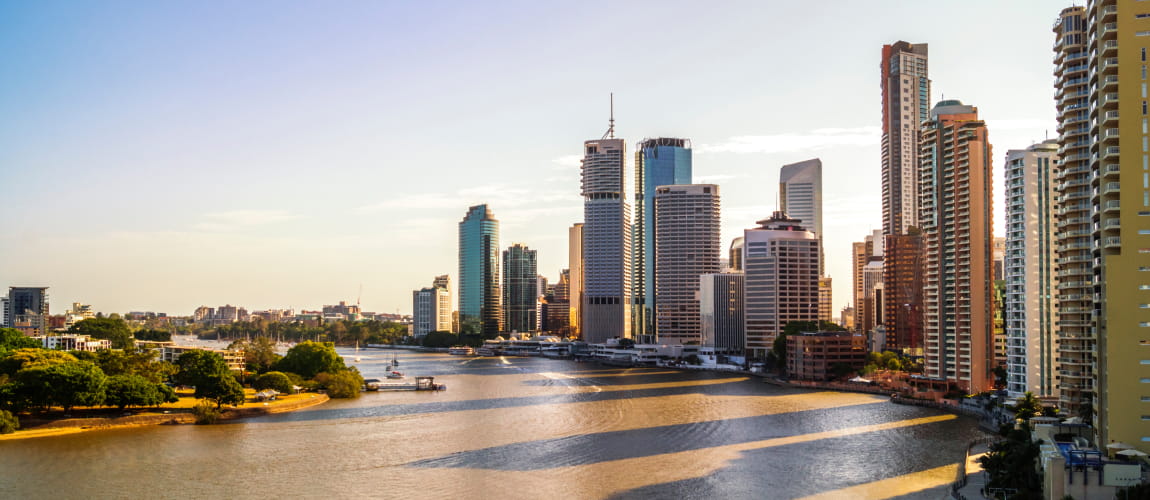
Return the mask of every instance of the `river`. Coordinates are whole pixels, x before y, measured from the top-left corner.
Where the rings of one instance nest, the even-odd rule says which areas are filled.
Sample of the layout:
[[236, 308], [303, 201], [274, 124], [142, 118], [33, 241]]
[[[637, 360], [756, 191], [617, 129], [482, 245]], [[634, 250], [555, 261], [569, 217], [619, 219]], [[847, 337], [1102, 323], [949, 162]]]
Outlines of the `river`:
[[[968, 442], [980, 436], [975, 421], [932, 410], [892, 404], [879, 396], [779, 388], [742, 375], [647, 368], [620, 368], [540, 358], [483, 358], [369, 349], [360, 351], [359, 368], [366, 377], [382, 377], [394, 356], [407, 375], [433, 375], [448, 391], [366, 393], [357, 400], [337, 400], [296, 412], [210, 426], [161, 426], [91, 432], [47, 438], [0, 441], [0, 498], [578, 498], [859, 498], [942, 499]], [[350, 359], [352, 350], [340, 349]]]

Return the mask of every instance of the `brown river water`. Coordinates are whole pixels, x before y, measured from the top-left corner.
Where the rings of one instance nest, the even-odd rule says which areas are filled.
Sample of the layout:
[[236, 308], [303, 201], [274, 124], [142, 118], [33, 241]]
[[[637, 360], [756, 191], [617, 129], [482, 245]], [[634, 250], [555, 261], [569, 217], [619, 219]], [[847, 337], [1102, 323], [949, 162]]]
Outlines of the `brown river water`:
[[855, 498], [943, 499], [968, 442], [982, 435], [973, 420], [932, 410], [891, 404], [885, 397], [779, 388], [739, 374], [614, 367], [539, 358], [484, 358], [361, 349], [359, 366], [365, 377], [382, 377], [394, 356], [407, 376], [431, 375], [449, 388], [443, 392], [370, 392], [355, 400], [336, 400], [302, 411], [210, 426], [156, 426], [0, 442], [0, 498], [326, 498], [438, 499], [443, 498], [650, 498], [654, 499], [729, 498]]

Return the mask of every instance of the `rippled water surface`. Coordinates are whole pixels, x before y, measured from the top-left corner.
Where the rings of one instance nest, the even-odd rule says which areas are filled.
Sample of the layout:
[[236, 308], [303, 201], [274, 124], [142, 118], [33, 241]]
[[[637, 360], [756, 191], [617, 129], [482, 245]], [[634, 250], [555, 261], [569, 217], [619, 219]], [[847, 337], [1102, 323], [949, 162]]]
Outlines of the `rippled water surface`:
[[740, 375], [645, 368], [621, 368], [537, 358], [482, 358], [372, 350], [361, 352], [360, 368], [366, 377], [381, 377], [394, 355], [407, 375], [432, 375], [450, 388], [443, 392], [371, 392], [356, 400], [335, 401], [297, 412], [213, 426], [164, 426], [94, 432], [49, 438], [0, 442], [0, 498], [731, 498], [942, 498], [969, 441], [980, 436], [973, 421], [932, 410], [891, 404], [884, 398], [868, 395], [783, 389]]

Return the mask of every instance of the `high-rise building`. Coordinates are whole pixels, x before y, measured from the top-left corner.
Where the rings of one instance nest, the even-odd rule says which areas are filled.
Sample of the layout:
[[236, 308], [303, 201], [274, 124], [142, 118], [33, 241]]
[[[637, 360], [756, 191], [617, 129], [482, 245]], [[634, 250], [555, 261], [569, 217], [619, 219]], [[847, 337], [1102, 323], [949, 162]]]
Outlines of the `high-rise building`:
[[537, 252], [517, 242], [503, 252], [503, 294], [504, 330], [516, 332], [534, 332], [537, 326], [537, 306], [539, 295], [537, 265]]
[[435, 277], [432, 286], [413, 291], [412, 336], [422, 336], [432, 332], [452, 332], [452, 314], [451, 295], [449, 289], [449, 277], [445, 275]]
[[[1150, 120], [1146, 112], [1146, 88], [1150, 82], [1145, 71], [1150, 44], [1146, 36], [1150, 5], [1132, 0], [1096, 0], [1087, 2], [1087, 35], [1090, 71], [1084, 75], [1090, 80], [1089, 117], [1084, 123], [1090, 125], [1090, 199], [1093, 230], [1093, 293], [1099, 300], [1093, 304], [1097, 370], [1093, 373], [1096, 396], [1094, 420], [1100, 443], [1121, 442], [1133, 444], [1143, 452], [1150, 452], [1150, 430], [1145, 419], [1150, 375], [1146, 354], [1150, 327], [1150, 146]], [[1062, 372], [1083, 370], [1084, 366], [1069, 366], [1063, 355]], [[1067, 77], [1074, 70], [1067, 65], [1062, 75]], [[1061, 283], [1079, 278], [1063, 275]], [[1065, 197], [1075, 189], [1066, 184]], [[1073, 127], [1077, 122], [1063, 122], [1064, 127]], [[1067, 150], [1059, 151], [1065, 161]], [[1068, 306], [1060, 302], [1060, 311]]]
[[743, 254], [743, 236], [735, 237], [730, 246], [728, 259], [729, 269], [733, 272], [743, 272], [743, 266], [742, 262]]
[[49, 308], [48, 295], [46, 291], [49, 287], [10, 287], [4, 309], [5, 322], [4, 327], [17, 329], [28, 335], [39, 335], [45, 333], [48, 327]]
[[699, 284], [700, 275], [720, 272], [720, 198], [718, 185], [709, 184], [689, 184], [683, 185], [660, 186], [656, 189], [654, 209], [655, 265], [655, 293], [659, 300], [655, 304], [656, 328], [658, 343], [683, 344], [700, 341]]
[[719, 351], [735, 354], [743, 354], [745, 347], [744, 308], [745, 276], [741, 273], [716, 273], [699, 276], [701, 345], [714, 347]]
[[[1062, 10], [1058, 23], [1053, 27], [1056, 34], [1054, 65], [1060, 160], [1055, 169], [1057, 217], [1055, 238], [1059, 283], [1056, 293], [1059, 372], [1059, 407], [1065, 414], [1084, 416], [1089, 420], [1095, 402], [1094, 357], [1098, 339], [1093, 318], [1095, 312], [1094, 253], [1094, 206], [1092, 202], [1090, 157], [1093, 151], [1090, 124], [1090, 79], [1086, 8], [1070, 7]], [[1116, 95], [1110, 92], [1106, 108], [1116, 109]], [[1117, 41], [1111, 40], [1106, 43], [1108, 53], [1115, 53]]]
[[[862, 325], [859, 331], [863, 333], [870, 333], [877, 326], [884, 324], [884, 317], [883, 313], [884, 297], [882, 293], [884, 289], [883, 274], [884, 268], [882, 260], [872, 260], [863, 268], [863, 276], [864, 296], [860, 303], [865, 309], [862, 315]], [[883, 251], [880, 246], [875, 251]]]
[[924, 252], [924, 305], [923, 310], [925, 350], [924, 375], [944, 379], [971, 393], [989, 390], [993, 385], [994, 353], [992, 259], [992, 161], [986, 126], [978, 117], [977, 109], [954, 99], [938, 102], [931, 111], [930, 120], [924, 123], [920, 140], [919, 222], [922, 229]]
[[1004, 269], [1005, 289], [1005, 307], [1003, 313], [1005, 324], [1007, 363], [1007, 389], [1010, 397], [1018, 397], [1029, 391], [1040, 397], [1057, 396], [1057, 374], [1056, 311], [1054, 299], [1058, 281], [1055, 264], [1054, 237], [1056, 233], [1053, 170], [1058, 161], [1058, 140], [1049, 140], [1022, 150], [1007, 151], [1005, 163], [1006, 211], [1006, 232]]
[[566, 336], [570, 336], [570, 272], [567, 268], [560, 271], [559, 280], [550, 288], [550, 292], [544, 296], [544, 323], [543, 330], [549, 333]]
[[583, 287], [581, 331], [583, 339], [590, 343], [602, 343], [609, 339], [630, 336], [631, 277], [630, 260], [630, 209], [625, 197], [625, 140], [614, 138], [613, 119], [611, 127], [602, 139], [585, 141], [582, 165], [582, 194], [584, 198], [584, 217], [582, 243], [582, 257]]
[[818, 282], [819, 292], [819, 321], [833, 322], [833, 306], [832, 281], [831, 277], [824, 276], [819, 278]]
[[631, 255], [632, 271], [632, 311], [631, 327], [634, 338], [653, 341], [657, 327], [654, 317], [655, 302], [656, 298], [654, 278], [656, 272], [655, 241], [655, 206], [656, 188], [660, 186], [692, 184], [692, 153], [690, 140], [680, 138], [656, 138], [643, 140], [638, 146], [635, 155], [635, 216], [632, 231]]
[[886, 336], [885, 349], [904, 352], [916, 356], [922, 356], [923, 342], [922, 306], [923, 302], [923, 238], [919, 228], [911, 228], [907, 235], [885, 235], [883, 247], [883, 278], [885, 299], [884, 324]]
[[852, 242], [853, 268], [853, 283], [854, 318], [853, 322], [855, 330], [861, 332], [869, 332], [875, 327], [874, 304], [871, 295], [874, 288], [882, 282], [882, 275], [876, 276], [872, 273], [874, 267], [883, 268], [883, 241], [881, 230], [874, 230], [871, 235], [865, 237], [863, 242]]
[[569, 335], [576, 338], [581, 338], [581, 326], [583, 295], [583, 258], [582, 249], [583, 223], [576, 223], [568, 230], [569, 254], [569, 318], [568, 322], [570, 331]]
[[[798, 220], [805, 229], [814, 233], [822, 241], [823, 237], [822, 228], [822, 164], [820, 159], [816, 158], [796, 163], [785, 165], [780, 169], [779, 195], [780, 205], [783, 211], [788, 217]], [[825, 266], [822, 257], [820, 257], [820, 277]]]
[[500, 275], [499, 222], [486, 204], [470, 207], [467, 214], [459, 224], [459, 312], [460, 332], [464, 334], [481, 334], [486, 337], [493, 337], [503, 331], [502, 324], [503, 317], [501, 308]]
[[883, 46], [881, 67], [882, 83], [882, 149], [883, 235], [905, 235], [909, 227], [917, 225], [918, 213], [918, 145], [921, 123], [928, 119], [930, 103], [930, 81], [928, 77], [928, 47], [926, 43], [914, 44], [901, 41]]
[[775, 339], [790, 321], [818, 321], [819, 241], [815, 234], [802, 227], [799, 222], [788, 218], [781, 212], [774, 212], [771, 218], [759, 221], [760, 227], [744, 230], [745, 318], [746, 340], [746, 354], [753, 358], [763, 358], [771, 350]]

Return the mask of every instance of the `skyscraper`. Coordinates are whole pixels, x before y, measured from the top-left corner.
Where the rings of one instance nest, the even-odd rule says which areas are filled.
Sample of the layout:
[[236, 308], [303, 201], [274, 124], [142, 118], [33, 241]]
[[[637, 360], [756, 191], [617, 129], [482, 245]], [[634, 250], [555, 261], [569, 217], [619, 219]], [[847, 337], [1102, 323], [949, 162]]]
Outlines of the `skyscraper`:
[[584, 217], [582, 243], [583, 287], [581, 330], [583, 339], [590, 343], [601, 343], [612, 338], [630, 336], [631, 275], [630, 262], [630, 210], [625, 198], [625, 140], [614, 138], [613, 119], [611, 126], [602, 139], [585, 141], [582, 165], [582, 194], [584, 198]]
[[923, 238], [919, 228], [911, 228], [906, 235], [885, 235], [883, 247], [883, 290], [885, 297], [884, 323], [887, 337], [885, 344], [887, 349], [903, 351], [916, 356], [921, 356], [923, 347], [922, 313], [923, 295]]
[[740, 355], [745, 349], [744, 307], [745, 277], [742, 273], [725, 273], [705, 274], [699, 277], [701, 345], [714, 347], [719, 351]]
[[818, 271], [819, 241], [815, 234], [802, 227], [799, 222], [788, 218], [781, 212], [775, 212], [770, 219], [759, 221], [760, 227], [744, 230], [744, 249], [746, 354], [753, 358], [763, 358], [771, 350], [775, 339], [790, 321], [818, 321]]
[[918, 145], [921, 123], [928, 118], [930, 102], [930, 81], [928, 77], [928, 44], [913, 44], [900, 41], [893, 44], [883, 46], [881, 67], [882, 83], [882, 161], [883, 203], [883, 233], [887, 235], [906, 234], [908, 227], [917, 225], [918, 213], [917, 184], [918, 180]]
[[[1099, 299], [1093, 306], [1097, 369], [1093, 375], [1096, 389], [1095, 426], [1099, 433], [1099, 443], [1120, 442], [1131, 443], [1144, 452], [1150, 452], [1150, 433], [1145, 420], [1150, 372], [1147, 352], [1150, 328], [1150, 124], [1147, 112], [1147, 54], [1150, 50], [1146, 20], [1150, 15], [1150, 5], [1132, 0], [1097, 0], [1087, 2], [1088, 22], [1089, 81], [1089, 119], [1084, 122], [1090, 126], [1090, 188], [1084, 188], [1091, 198], [1093, 233], [1093, 292]], [[1083, 371], [1083, 365], [1068, 366], [1064, 358], [1063, 371]], [[1064, 60], [1064, 75], [1076, 72], [1070, 61]], [[1064, 196], [1074, 196], [1072, 186], [1066, 183]], [[1062, 123], [1070, 128], [1083, 123], [1070, 120]], [[1072, 142], [1064, 139], [1064, 147]]]
[[654, 224], [656, 188], [660, 186], [690, 184], [692, 180], [692, 151], [689, 139], [673, 138], [657, 138], [643, 140], [638, 146], [635, 156], [635, 218], [632, 230], [632, 333], [638, 339], [653, 340], [657, 326], [653, 318], [656, 297], [654, 279], [656, 268]]
[[503, 310], [505, 314], [504, 327], [507, 331], [524, 332], [534, 332], [537, 326], [537, 306], [539, 295], [536, 251], [530, 249], [524, 245], [516, 243], [503, 252]]
[[580, 339], [582, 334], [580, 326], [582, 319], [583, 285], [583, 258], [582, 249], [583, 223], [575, 223], [569, 229], [569, 296], [568, 300], [569, 306], [569, 320], [568, 318], [570, 336]]
[[683, 344], [700, 341], [699, 280], [701, 275], [720, 272], [720, 199], [718, 186], [711, 184], [689, 184], [683, 185], [659, 186], [656, 191], [654, 207], [655, 265], [655, 293], [658, 297], [655, 307], [656, 328], [658, 343]]
[[[780, 205], [788, 217], [801, 221], [801, 226], [814, 233], [822, 242], [822, 164], [820, 159], [816, 158], [792, 164], [784, 165], [780, 171], [780, 184], [779, 193]], [[825, 265], [820, 249], [820, 276], [822, 276]]]
[[452, 311], [451, 296], [449, 288], [449, 277], [445, 275], [435, 277], [432, 286], [413, 291], [412, 333], [416, 336], [421, 336], [431, 332], [452, 332]]
[[993, 387], [994, 352], [992, 266], [992, 161], [986, 126], [978, 117], [977, 109], [955, 100], [940, 101], [932, 110], [929, 121], [924, 123], [920, 141], [920, 224], [922, 229], [924, 252], [924, 305], [923, 310], [925, 346], [924, 372], [925, 376], [948, 380], [963, 390], [972, 393], [988, 390]]
[[18, 329], [28, 335], [39, 335], [46, 332], [48, 325], [49, 307], [47, 291], [47, 287], [10, 287], [4, 310], [5, 323], [4, 327]]
[[1007, 151], [1005, 167], [1006, 203], [1006, 244], [1004, 266], [1005, 291], [1006, 295], [1004, 315], [1007, 344], [1007, 389], [1011, 397], [1018, 397], [1029, 391], [1038, 396], [1057, 396], [1057, 377], [1056, 310], [1054, 306], [1054, 294], [1057, 289], [1054, 248], [1055, 220], [1053, 168], [1057, 161], [1057, 140], [1050, 140], [1023, 150]]
[[869, 302], [871, 290], [875, 287], [875, 283], [867, 284], [867, 269], [876, 265], [883, 267], [883, 241], [881, 230], [874, 230], [871, 235], [867, 235], [862, 242], [852, 242], [853, 286], [854, 318], [853, 322], [856, 331], [867, 333], [874, 327], [873, 302]]
[[471, 206], [465, 217], [459, 224], [459, 312], [460, 332], [464, 334], [481, 334], [487, 337], [493, 337], [503, 330], [500, 285], [499, 223], [486, 205]]
[[819, 278], [818, 282], [819, 290], [819, 320], [829, 322], [833, 321], [833, 307], [832, 303], [833, 299], [832, 278], [824, 276]]
[[[1061, 367], [1059, 385], [1060, 409], [1071, 416], [1092, 413], [1095, 389], [1094, 370], [1097, 339], [1093, 317], [1095, 312], [1094, 255], [1094, 205], [1091, 198], [1091, 156], [1089, 52], [1087, 46], [1086, 8], [1070, 7], [1062, 10], [1059, 21], [1054, 28], [1056, 35], [1054, 66], [1060, 148], [1060, 164], [1055, 167], [1056, 201], [1058, 208], [1055, 241], [1060, 280], [1057, 290], [1057, 324]], [[1114, 106], [1116, 99], [1107, 99], [1108, 108]], [[1113, 40], [1104, 45], [1111, 47], [1117, 43]]]

